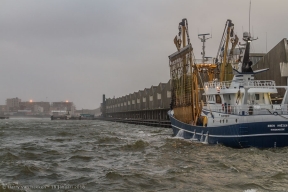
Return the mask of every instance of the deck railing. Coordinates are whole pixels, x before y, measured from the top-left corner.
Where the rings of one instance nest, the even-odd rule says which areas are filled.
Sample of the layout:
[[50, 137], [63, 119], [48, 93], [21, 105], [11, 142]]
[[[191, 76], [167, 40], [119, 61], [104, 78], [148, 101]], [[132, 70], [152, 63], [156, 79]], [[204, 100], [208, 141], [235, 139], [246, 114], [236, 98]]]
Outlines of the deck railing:
[[[249, 80], [247, 86], [251, 87], [268, 88], [275, 89], [276, 83], [275, 85], [275, 81], [269, 80]], [[226, 89], [230, 88], [232, 81], [224, 81], [220, 82], [216, 81], [211, 81], [209, 82], [205, 82], [204, 84], [204, 88], [209, 88], [222, 89]], [[240, 86], [245, 86], [243, 80], [241, 83], [240, 81]], [[239, 88], [238, 86], [237, 88]]]
[[211, 88], [224, 89], [229, 88], [231, 84], [231, 81], [225, 81], [219, 82], [215, 81], [211, 81], [209, 82], [205, 82], [204, 84], [204, 88]]
[[248, 86], [258, 87], [269, 88], [274, 88], [275, 85], [276, 87], [275, 81], [269, 80], [255, 80], [251, 81], [248, 81]]
[[203, 62], [203, 60], [201, 59], [195, 59], [194, 62], [195, 64], [213, 64], [215, 63], [213, 58], [205, 58], [204, 61], [204, 63]]
[[207, 105], [207, 109], [212, 111], [213, 112], [218, 112], [227, 114], [240, 115], [263, 115], [267, 114], [282, 115], [287, 115], [288, 113], [288, 105], [286, 104], [283, 105], [279, 104], [277, 105], [242, 105], [238, 106], [228, 105], [223, 105], [222, 107], [208, 106]]

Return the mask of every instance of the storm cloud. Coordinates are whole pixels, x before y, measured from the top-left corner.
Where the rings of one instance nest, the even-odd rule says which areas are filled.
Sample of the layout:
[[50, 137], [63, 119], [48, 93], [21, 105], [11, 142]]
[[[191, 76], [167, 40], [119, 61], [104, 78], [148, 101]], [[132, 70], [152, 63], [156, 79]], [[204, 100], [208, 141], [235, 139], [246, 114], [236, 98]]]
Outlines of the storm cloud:
[[[102, 0], [51, 0], [47, 1], [29, 0], [18, 1], [0, 0], [0, 60], [1, 66], [0, 75], [1, 87], [0, 104], [5, 104], [5, 98], [18, 97], [25, 101], [32, 99], [36, 101], [73, 101], [78, 109], [85, 108], [93, 109], [99, 107], [103, 93], [108, 97], [119, 97], [169, 80], [168, 56], [177, 50], [172, 41], [178, 30], [178, 24], [183, 18], [187, 18], [191, 40], [196, 58], [201, 58], [201, 43], [197, 36], [198, 33], [212, 33], [212, 39], [207, 40], [206, 56], [215, 57], [225, 25], [226, 19], [231, 19], [235, 25], [235, 31], [241, 38], [243, 32], [249, 30], [249, 0], [234, 1], [224, 0], [193, 0], [189, 1], [181, 0]], [[252, 52], [264, 53], [268, 51], [282, 39], [287, 37], [288, 28], [286, 24], [288, 1], [282, 0], [252, 0], [251, 15], [251, 34], [260, 39], [252, 43]]]

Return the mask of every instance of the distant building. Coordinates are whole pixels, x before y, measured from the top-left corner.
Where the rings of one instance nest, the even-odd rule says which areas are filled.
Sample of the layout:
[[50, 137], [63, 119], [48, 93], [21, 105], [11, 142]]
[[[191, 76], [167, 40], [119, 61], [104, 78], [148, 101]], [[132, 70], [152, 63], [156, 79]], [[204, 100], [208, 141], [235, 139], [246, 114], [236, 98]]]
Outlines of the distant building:
[[75, 115], [87, 114], [91, 114], [97, 116], [101, 114], [100, 109], [101, 108], [96, 108], [98, 109], [89, 109], [75, 110]]
[[0, 105], [0, 116], [3, 116], [4, 114], [5, 111], [6, 113], [6, 105]]
[[12, 115], [21, 116], [33, 115], [32, 111], [30, 110], [18, 110], [17, 113], [16, 113]]
[[38, 102], [31, 102], [28, 101], [24, 102], [20, 102], [20, 110], [30, 110], [34, 113], [40, 113], [49, 114], [50, 112], [50, 103], [48, 102], [42, 102], [44, 101]]
[[7, 110], [7, 109], [6, 105], [0, 105], [0, 112], [6, 112]]
[[74, 115], [75, 111], [75, 104], [74, 106], [73, 102], [65, 102], [61, 101], [63, 102], [52, 102], [51, 107], [51, 111], [67, 111], [65, 112], [70, 111], [68, 112], [72, 115]]
[[44, 108], [38, 105], [34, 105], [34, 111], [33, 109], [34, 113], [43, 113], [44, 112]]
[[20, 100], [17, 96], [16, 98], [10, 98], [6, 99], [6, 108], [7, 112], [9, 112], [18, 111], [20, 106], [21, 98]]
[[[67, 115], [68, 114], [67, 111], [57, 110], [52, 110], [51, 113], [51, 115], [55, 115], [53, 116], [57, 115], [55, 116], [62, 115]], [[69, 114], [70, 114], [70, 113], [69, 112]]]

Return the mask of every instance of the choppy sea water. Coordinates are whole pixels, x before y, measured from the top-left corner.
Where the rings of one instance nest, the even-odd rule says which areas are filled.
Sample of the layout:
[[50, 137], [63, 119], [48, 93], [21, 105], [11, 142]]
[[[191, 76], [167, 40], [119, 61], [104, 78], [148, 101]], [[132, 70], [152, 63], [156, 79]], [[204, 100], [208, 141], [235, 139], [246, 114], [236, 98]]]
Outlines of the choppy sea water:
[[52, 121], [48, 119], [10, 119], [8, 120], [0, 120], [0, 191], [141, 191], [236, 191], [249, 192], [272, 191], [288, 191], [288, 148], [259, 150], [255, 148], [239, 149], [234, 149], [219, 145], [206, 145], [179, 138], [172, 138], [172, 129], [99, 121]]

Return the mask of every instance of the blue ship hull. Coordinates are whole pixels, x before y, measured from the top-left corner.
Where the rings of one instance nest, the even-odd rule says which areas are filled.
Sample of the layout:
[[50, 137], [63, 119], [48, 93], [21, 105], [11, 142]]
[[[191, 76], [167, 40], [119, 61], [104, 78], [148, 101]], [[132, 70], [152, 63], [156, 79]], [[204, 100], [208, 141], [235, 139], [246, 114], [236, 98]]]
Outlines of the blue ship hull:
[[183, 132], [182, 135], [185, 139], [194, 139], [199, 141], [204, 142], [204, 140], [209, 144], [223, 144], [223, 145], [235, 148], [254, 147], [260, 148], [283, 147], [288, 146], [288, 121], [266, 122], [240, 123], [238, 124], [222, 126], [215, 127], [211, 127], [195, 126], [181, 122], [176, 119], [168, 112], [170, 119], [173, 131], [175, 137], [179, 131]]

